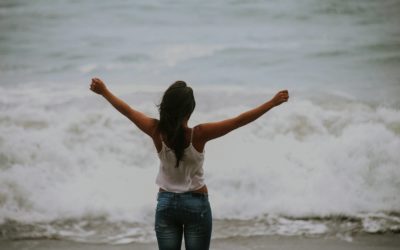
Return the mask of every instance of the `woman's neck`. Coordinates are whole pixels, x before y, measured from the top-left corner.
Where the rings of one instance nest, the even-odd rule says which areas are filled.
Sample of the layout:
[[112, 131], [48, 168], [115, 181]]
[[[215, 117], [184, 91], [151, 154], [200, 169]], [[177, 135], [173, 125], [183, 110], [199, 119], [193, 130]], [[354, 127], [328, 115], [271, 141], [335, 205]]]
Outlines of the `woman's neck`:
[[182, 123], [182, 127], [185, 129], [189, 128], [188, 127], [188, 122], [189, 118], [185, 118]]

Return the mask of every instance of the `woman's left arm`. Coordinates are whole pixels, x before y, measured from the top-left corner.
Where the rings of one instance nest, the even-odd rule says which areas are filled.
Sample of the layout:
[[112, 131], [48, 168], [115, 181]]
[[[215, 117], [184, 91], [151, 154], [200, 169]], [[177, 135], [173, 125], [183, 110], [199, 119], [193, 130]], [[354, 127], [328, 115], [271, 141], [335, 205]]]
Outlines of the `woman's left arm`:
[[153, 137], [155, 131], [157, 127], [157, 119], [151, 118], [144, 114], [132, 108], [126, 103], [121, 99], [116, 96], [110, 91], [107, 88], [103, 81], [98, 78], [92, 78], [92, 82], [89, 88], [94, 92], [102, 96], [111, 104], [122, 114], [132, 121], [138, 128], [151, 137]]

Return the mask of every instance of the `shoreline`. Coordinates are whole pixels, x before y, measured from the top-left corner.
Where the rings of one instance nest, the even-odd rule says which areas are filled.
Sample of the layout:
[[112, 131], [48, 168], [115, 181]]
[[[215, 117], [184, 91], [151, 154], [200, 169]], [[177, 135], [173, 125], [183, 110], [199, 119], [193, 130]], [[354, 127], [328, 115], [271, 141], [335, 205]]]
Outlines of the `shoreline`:
[[[332, 250], [336, 249], [343, 250], [359, 250], [363, 249], [376, 250], [382, 250], [397, 249], [400, 245], [400, 234], [361, 234], [353, 237], [351, 241], [343, 240], [337, 237], [328, 236], [322, 237], [288, 236], [260, 236], [238, 237], [233, 237], [222, 239], [212, 239], [210, 249], [219, 250], [226, 250], [230, 249], [241, 250], [259, 250], [263, 249], [274, 250], [290, 250], [294, 249], [303, 250], [318, 250], [316, 249]], [[65, 250], [134, 250], [144, 250], [157, 249], [157, 242], [147, 243], [132, 243], [119, 245], [115, 245], [96, 243], [83, 243], [64, 240], [40, 239], [38, 240], [8, 240], [0, 241], [0, 249], [15, 250], [48, 250], [52, 249]]]

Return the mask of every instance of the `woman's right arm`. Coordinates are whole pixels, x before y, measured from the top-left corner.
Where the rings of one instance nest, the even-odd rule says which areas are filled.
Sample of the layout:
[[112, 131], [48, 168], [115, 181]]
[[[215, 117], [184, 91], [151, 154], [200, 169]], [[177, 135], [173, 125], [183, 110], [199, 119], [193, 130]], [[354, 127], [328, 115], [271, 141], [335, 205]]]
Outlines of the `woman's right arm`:
[[157, 127], [158, 121], [155, 119], [151, 118], [128, 105], [126, 102], [116, 96], [110, 91], [107, 88], [104, 82], [98, 78], [93, 78], [90, 88], [92, 91], [104, 97], [110, 104], [122, 114], [132, 121], [137, 127], [145, 133], [154, 139], [154, 135]]
[[196, 127], [197, 138], [205, 144], [208, 141], [222, 136], [236, 129], [252, 122], [264, 114], [272, 108], [277, 106], [283, 103], [288, 101], [289, 95], [287, 90], [284, 90], [277, 93], [272, 99], [257, 107], [241, 114], [233, 118], [228, 119], [221, 121], [201, 124]]

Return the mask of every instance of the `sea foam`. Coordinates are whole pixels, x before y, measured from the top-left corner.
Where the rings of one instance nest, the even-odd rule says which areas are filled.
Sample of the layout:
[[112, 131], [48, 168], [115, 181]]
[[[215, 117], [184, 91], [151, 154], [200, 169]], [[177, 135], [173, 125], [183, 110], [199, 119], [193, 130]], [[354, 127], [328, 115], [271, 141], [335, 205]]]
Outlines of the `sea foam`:
[[[369, 216], [360, 220], [359, 225], [365, 225], [365, 231], [396, 230], [398, 223], [388, 214], [400, 211], [400, 199], [398, 195], [400, 188], [400, 159], [398, 152], [400, 145], [400, 111], [392, 107], [376, 106], [364, 102], [337, 96], [321, 101], [294, 94], [289, 102], [271, 110], [255, 122], [208, 143], [205, 150], [206, 160], [204, 165], [214, 217], [217, 221], [256, 221], [260, 226], [253, 229], [261, 232], [271, 232], [325, 232], [329, 225], [307, 221], [307, 218], [334, 218], [338, 216], [357, 217], [369, 214], [385, 213], [391, 218]], [[101, 98], [84, 89], [67, 91], [55, 88], [42, 91], [27, 89], [21, 91], [3, 88], [2, 92], [0, 122], [0, 220], [3, 225], [39, 225], [41, 229], [35, 232], [52, 232], [42, 227], [60, 228], [69, 221], [102, 221], [106, 223], [129, 223], [119, 227], [135, 231], [135, 235], [127, 236], [133, 240], [148, 239], [154, 218], [157, 188], [154, 181], [158, 168], [156, 152], [151, 140]], [[236, 90], [211, 92], [201, 88], [196, 94], [198, 104], [190, 125], [232, 117], [271, 98], [273, 91], [245, 91]], [[162, 93], [157, 91], [141, 91], [131, 90], [122, 95], [125, 100], [136, 108], [152, 116], [157, 116], [156, 105]], [[305, 218], [305, 222], [294, 223], [288, 229], [283, 218]], [[108, 235], [118, 242], [126, 242], [126, 237]], [[145, 231], [136, 232], [137, 226]], [[270, 216], [279, 216], [271, 221]]]

